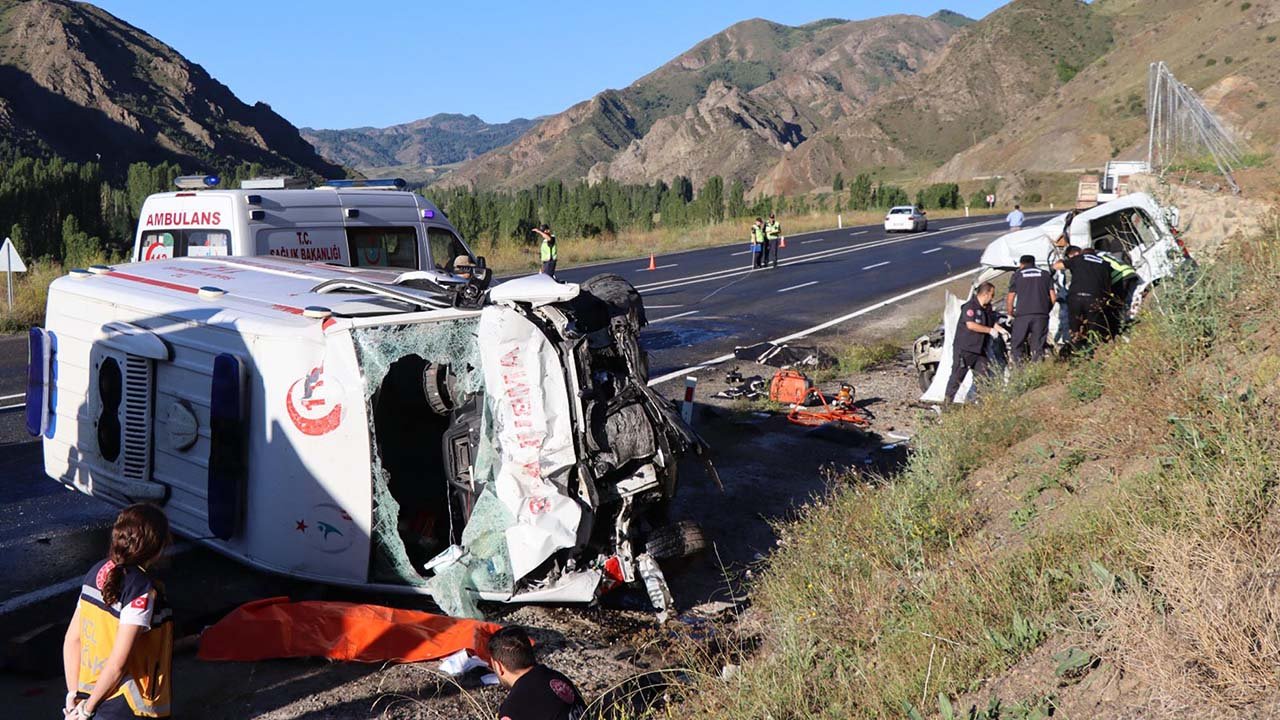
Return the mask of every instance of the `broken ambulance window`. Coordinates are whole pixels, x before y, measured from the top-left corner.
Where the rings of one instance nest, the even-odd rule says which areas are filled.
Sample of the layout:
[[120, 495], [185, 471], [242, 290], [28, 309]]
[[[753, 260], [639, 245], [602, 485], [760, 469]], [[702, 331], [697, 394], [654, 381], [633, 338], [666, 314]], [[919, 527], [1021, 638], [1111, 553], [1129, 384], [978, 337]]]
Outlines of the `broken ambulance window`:
[[413, 269], [418, 269], [417, 233], [414, 227], [373, 228], [349, 227], [346, 229], [351, 265], [357, 267], [391, 267]]

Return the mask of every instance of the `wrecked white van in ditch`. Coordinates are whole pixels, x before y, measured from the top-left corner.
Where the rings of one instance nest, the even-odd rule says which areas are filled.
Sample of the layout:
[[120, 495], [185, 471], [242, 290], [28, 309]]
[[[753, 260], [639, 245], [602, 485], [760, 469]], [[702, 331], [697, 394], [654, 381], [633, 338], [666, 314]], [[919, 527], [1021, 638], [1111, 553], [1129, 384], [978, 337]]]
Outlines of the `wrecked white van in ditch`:
[[273, 258], [187, 258], [78, 270], [51, 284], [45, 328], [32, 330], [27, 429], [43, 437], [45, 469], [58, 482], [118, 506], [145, 499], [162, 505], [178, 533], [263, 570], [326, 583], [429, 594], [450, 614], [474, 614], [476, 600], [589, 602], [614, 584], [642, 580], [659, 607], [669, 598], [657, 561], [697, 549], [703, 538], [692, 525], [665, 523], [681, 455], [706, 450], [671, 405], [647, 387], [647, 362], [637, 340], [645, 315], [639, 295], [618, 276], [600, 276], [578, 286], [535, 275], [488, 288], [478, 279], [461, 288], [436, 284], [419, 273], [344, 268]]
[[[1177, 228], [1179, 213], [1176, 207], [1162, 207], [1147, 193], [1133, 193], [1082, 212], [1063, 213], [1037, 226], [1006, 233], [987, 246], [980, 259], [982, 270], [972, 286], [989, 281], [1017, 268], [1021, 255], [1035, 256], [1037, 266], [1047, 268], [1062, 256], [1054, 241], [1065, 234], [1069, 244], [1084, 248], [1091, 247], [1120, 259], [1134, 268], [1139, 280], [1125, 301], [1129, 318], [1135, 316], [1149, 291], [1191, 259]], [[951, 338], [958, 320], [959, 304], [965, 300], [948, 297], [943, 325], [934, 332], [916, 339], [913, 348], [913, 361], [919, 377], [924, 402], [942, 402], [951, 361]], [[1053, 344], [1060, 345], [1066, 342], [1066, 285], [1064, 273], [1058, 272], [1055, 277], [1060, 300], [1050, 313], [1049, 336]], [[997, 284], [997, 304], [1004, 301], [1006, 287]], [[969, 384], [967, 380], [960, 390], [960, 397], [967, 395]]]

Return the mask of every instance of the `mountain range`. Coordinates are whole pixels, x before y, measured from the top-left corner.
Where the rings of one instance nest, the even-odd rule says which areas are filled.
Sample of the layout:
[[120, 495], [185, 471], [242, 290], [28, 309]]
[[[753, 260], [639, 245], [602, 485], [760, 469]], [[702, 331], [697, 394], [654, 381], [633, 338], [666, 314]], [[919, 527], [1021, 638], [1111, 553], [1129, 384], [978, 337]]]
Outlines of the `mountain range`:
[[315, 175], [342, 174], [345, 167], [369, 174], [396, 174], [445, 186], [518, 189], [551, 179], [641, 183], [687, 176], [696, 186], [712, 174], [741, 182], [755, 194], [793, 194], [829, 187], [836, 174], [870, 173], [906, 181], [969, 181], [986, 176], [1071, 171], [1145, 153], [1146, 67], [1160, 59], [1205, 99], [1248, 149], [1265, 156], [1280, 142], [1280, 6], [1273, 2], [1214, 0], [1015, 0], [977, 21], [944, 10], [928, 17], [894, 15], [858, 21], [830, 19], [793, 27], [761, 19], [745, 20], [709, 37], [622, 89], [607, 89], [554, 115], [491, 125], [472, 115], [440, 114], [388, 128], [297, 129], [263, 102], [249, 105], [167, 44], [91, 5], [66, 0], [0, 0], [0, 153], [96, 160], [118, 170], [135, 161], [176, 161], [189, 171], [252, 162], [266, 170]]
[[66, 0], [0, 0], [0, 150], [25, 155], [56, 155], [74, 161], [96, 161], [118, 173], [133, 162], [175, 161], [191, 171], [224, 169], [242, 162], [259, 163], [264, 170], [341, 177], [344, 169], [322, 158], [292, 125], [264, 103], [245, 104], [206, 71], [154, 37], [92, 5]]

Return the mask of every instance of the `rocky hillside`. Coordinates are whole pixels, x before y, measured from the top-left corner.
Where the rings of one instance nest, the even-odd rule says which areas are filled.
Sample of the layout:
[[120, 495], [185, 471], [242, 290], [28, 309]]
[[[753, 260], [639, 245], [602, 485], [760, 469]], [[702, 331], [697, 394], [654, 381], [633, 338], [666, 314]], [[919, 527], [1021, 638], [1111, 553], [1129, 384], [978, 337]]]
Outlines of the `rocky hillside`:
[[1110, 18], [1078, 0], [1016, 0], [958, 33], [927, 68], [884, 90], [859, 111], [820, 132], [764, 175], [754, 191], [769, 194], [792, 193], [828, 184], [837, 171], [849, 175], [882, 165], [933, 168], [1009, 124], [1024, 124], [1026, 110], [1065, 83], [1109, 49], [1114, 41]]
[[646, 181], [684, 174], [697, 181], [714, 174], [752, 184], [758, 175], [811, 136], [866, 104], [874, 95], [925, 68], [966, 20], [951, 12], [930, 17], [892, 16], [855, 22], [828, 19], [795, 28], [757, 19], [741, 22], [707, 39], [623, 90], [608, 90], [540, 123], [514, 143], [461, 165], [444, 183], [520, 188], [550, 178], [611, 177], [627, 181]]
[[1098, 166], [1108, 158], [1145, 158], [1147, 73], [1149, 63], [1164, 59], [1180, 80], [1196, 90], [1227, 124], [1236, 130], [1248, 149], [1262, 154], [1275, 152], [1280, 138], [1280, 26], [1280, 6], [1273, 2], [1234, 2], [1230, 0], [1098, 0], [1095, 10], [1112, 22], [1114, 36], [1126, 39], [1100, 58], [1084, 67], [1070, 82], [1026, 106], [1018, 123], [1009, 123], [973, 147], [951, 159], [933, 174], [938, 179], [967, 179], [976, 175], [1004, 174], [1016, 170], [1062, 170]]
[[208, 73], [159, 40], [91, 5], [67, 0], [0, 0], [0, 150], [30, 155], [58, 155], [71, 160], [98, 160], [115, 172], [136, 161], [176, 161], [190, 170], [224, 168], [246, 161], [260, 163], [269, 170], [342, 176], [343, 169], [321, 158], [292, 125], [262, 102], [248, 106]]
[[414, 179], [429, 177], [431, 169], [464, 161], [515, 140], [535, 124], [535, 120], [519, 118], [506, 123], [488, 124], [475, 115], [441, 113], [408, 123], [381, 128], [366, 127], [338, 130], [301, 128], [302, 135], [324, 157], [334, 162], [354, 168], [367, 174], [390, 173]]

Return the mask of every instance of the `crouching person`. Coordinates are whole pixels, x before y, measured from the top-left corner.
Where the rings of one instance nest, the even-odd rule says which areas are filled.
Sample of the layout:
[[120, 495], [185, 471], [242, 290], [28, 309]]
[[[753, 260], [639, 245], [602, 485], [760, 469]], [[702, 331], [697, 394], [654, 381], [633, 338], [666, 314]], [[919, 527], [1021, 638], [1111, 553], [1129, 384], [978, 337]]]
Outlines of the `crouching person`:
[[585, 712], [586, 706], [576, 688], [566, 676], [537, 662], [529, 636], [523, 629], [514, 626], [504, 628], [493, 635], [487, 644], [493, 668], [503, 686], [509, 688], [509, 694], [500, 706], [498, 715], [501, 720], [579, 720]]
[[955, 402], [955, 396], [966, 374], [972, 370], [975, 381], [990, 374], [987, 352], [990, 340], [1000, 335], [1008, 335], [1007, 331], [996, 323], [996, 315], [991, 306], [995, 295], [995, 286], [989, 282], [983, 282], [976, 290], [974, 294], [962, 307], [953, 342], [953, 363], [946, 389], [945, 402]]

